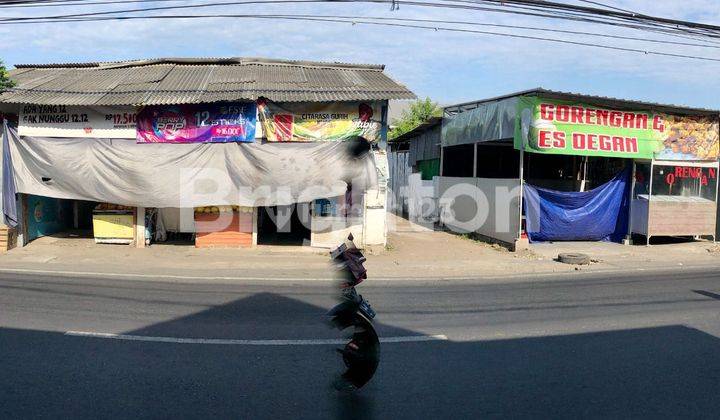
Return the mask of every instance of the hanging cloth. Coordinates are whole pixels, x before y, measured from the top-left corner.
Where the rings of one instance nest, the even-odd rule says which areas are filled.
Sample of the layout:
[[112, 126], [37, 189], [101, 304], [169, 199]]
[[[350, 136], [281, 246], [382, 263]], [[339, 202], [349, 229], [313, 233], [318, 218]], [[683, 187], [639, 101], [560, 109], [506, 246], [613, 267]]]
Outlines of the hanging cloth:
[[526, 231], [531, 242], [559, 241], [607, 241], [620, 242], [627, 235], [629, 214], [629, 191], [631, 183], [631, 168], [626, 168], [608, 182], [588, 192], [563, 192], [540, 188], [528, 184], [524, 185], [524, 207], [526, 218]]
[[2, 192], [2, 207], [3, 223], [8, 226], [14, 228], [18, 226], [18, 222], [16, 198], [16, 187], [13, 172], [12, 160], [9, 146], [10, 136], [16, 136], [16, 132], [8, 127], [7, 120], [3, 120], [2, 133]]

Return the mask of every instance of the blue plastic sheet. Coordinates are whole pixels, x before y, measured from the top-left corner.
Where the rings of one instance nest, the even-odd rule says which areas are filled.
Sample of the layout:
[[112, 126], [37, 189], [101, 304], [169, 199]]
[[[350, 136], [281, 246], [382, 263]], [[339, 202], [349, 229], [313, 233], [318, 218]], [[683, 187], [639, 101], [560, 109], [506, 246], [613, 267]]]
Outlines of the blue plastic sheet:
[[631, 183], [631, 168], [626, 168], [610, 181], [589, 192], [562, 192], [539, 188], [526, 184], [524, 188], [524, 206], [526, 218], [526, 231], [531, 242], [560, 241], [609, 241], [620, 242], [628, 232], [629, 204], [629, 191]]

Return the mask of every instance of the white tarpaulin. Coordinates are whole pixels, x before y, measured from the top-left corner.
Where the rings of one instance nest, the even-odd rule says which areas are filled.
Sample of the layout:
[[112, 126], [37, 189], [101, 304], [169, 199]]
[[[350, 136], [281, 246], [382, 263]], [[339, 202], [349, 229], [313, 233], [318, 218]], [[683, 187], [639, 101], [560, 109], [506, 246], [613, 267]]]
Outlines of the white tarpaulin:
[[284, 205], [345, 194], [347, 181], [351, 181], [354, 188], [369, 189], [377, 186], [376, 168], [370, 153], [355, 158], [351, 152], [353, 142], [249, 144], [138, 144], [133, 140], [31, 137], [19, 137], [12, 131], [9, 140], [17, 192], [51, 197], [105, 202], [123, 205], [153, 207], [188, 207], [229, 204], [248, 206], [263, 206]]

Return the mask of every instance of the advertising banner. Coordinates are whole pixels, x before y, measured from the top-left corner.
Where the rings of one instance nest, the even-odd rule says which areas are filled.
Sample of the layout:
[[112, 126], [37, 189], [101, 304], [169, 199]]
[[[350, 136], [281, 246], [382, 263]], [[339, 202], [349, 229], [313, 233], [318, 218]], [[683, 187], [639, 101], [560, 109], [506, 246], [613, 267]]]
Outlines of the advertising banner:
[[149, 106], [142, 109], [138, 115], [137, 128], [137, 143], [192, 143], [215, 142], [254, 142], [257, 109], [255, 103], [205, 104], [154, 106]]
[[137, 115], [134, 107], [89, 107], [54, 105], [24, 105], [20, 111], [18, 132], [19, 136], [42, 137], [95, 138], [123, 138], [132, 139], [136, 137], [136, 121]]
[[371, 142], [380, 141], [382, 129], [382, 114], [379, 104], [370, 102], [299, 104], [287, 104], [282, 107], [269, 101], [262, 99], [258, 101], [258, 113], [265, 137], [272, 142], [303, 142], [326, 141], [341, 141], [356, 136], [360, 136]]
[[519, 97], [514, 140], [516, 150], [524, 145], [525, 150], [536, 153], [593, 156], [674, 160], [696, 160], [705, 161], [718, 159], [720, 130], [717, 117], [680, 116], [644, 111], [621, 111], [567, 101], [546, 99], [535, 97]]

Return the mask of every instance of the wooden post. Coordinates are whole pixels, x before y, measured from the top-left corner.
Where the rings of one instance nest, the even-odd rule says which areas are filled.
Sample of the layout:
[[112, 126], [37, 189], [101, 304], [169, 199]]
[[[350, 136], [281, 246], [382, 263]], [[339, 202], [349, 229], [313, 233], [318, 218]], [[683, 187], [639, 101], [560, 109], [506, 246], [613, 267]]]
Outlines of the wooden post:
[[145, 212], [146, 214], [145, 207], [136, 207], [135, 224], [135, 242], [137, 248], [145, 248]]

